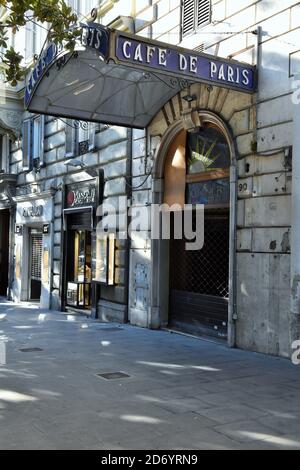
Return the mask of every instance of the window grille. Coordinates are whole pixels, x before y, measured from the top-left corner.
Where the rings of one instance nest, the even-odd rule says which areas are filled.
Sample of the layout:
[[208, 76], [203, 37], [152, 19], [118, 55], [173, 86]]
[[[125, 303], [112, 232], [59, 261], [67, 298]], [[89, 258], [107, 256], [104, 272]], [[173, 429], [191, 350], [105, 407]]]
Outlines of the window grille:
[[229, 234], [229, 220], [228, 215], [217, 215], [213, 214], [205, 216], [204, 231], [205, 229], [203, 249], [187, 251], [185, 248], [186, 239], [179, 240], [173, 239], [170, 243], [170, 258], [172, 261], [170, 272], [170, 287], [175, 290], [199, 293], [200, 294], [228, 298], [229, 292], [228, 271], [229, 273], [229, 250], [228, 246]]

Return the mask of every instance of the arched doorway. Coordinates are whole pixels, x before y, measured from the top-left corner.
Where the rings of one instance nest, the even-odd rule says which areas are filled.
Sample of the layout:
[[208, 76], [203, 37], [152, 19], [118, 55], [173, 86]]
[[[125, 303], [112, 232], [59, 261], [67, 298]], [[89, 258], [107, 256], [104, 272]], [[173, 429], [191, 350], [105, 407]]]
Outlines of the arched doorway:
[[[203, 132], [202, 137], [207, 137], [207, 142], [214, 137], [218, 136], [221, 146], [226, 149], [226, 157], [223, 157], [223, 164], [217, 166], [217, 159], [210, 166], [200, 167], [206, 162], [189, 161], [187, 145], [191, 139], [192, 147], [196, 137], [185, 130], [184, 121], [180, 119], [176, 121], [169, 127], [161, 138], [160, 144], [156, 151], [153, 173], [153, 202], [159, 204], [170, 201], [168, 196], [172, 196], [170, 202], [182, 204], [186, 201], [199, 195], [194, 184], [216, 187], [220, 187], [220, 183], [224, 183], [227, 189], [223, 194], [223, 200], [212, 199], [210, 195], [209, 201], [202, 200], [205, 204], [205, 217], [207, 228], [211, 228], [212, 245], [214, 249], [214, 253], [218, 253], [214, 230], [226, 228], [226, 232], [222, 234], [226, 253], [225, 278], [227, 290], [222, 296], [212, 295], [217, 301], [226, 299], [225, 319], [221, 321], [220, 329], [216, 329], [213, 321], [208, 333], [205, 324], [203, 330], [199, 321], [190, 323], [188, 329], [192, 334], [211, 335], [220, 337], [225, 339], [227, 333], [229, 346], [235, 346], [236, 284], [236, 259], [235, 255], [236, 241], [237, 186], [236, 177], [236, 150], [231, 130], [221, 118], [211, 111], [198, 111], [201, 124], [199, 135]], [[152, 240], [152, 249], [151, 317], [151, 326], [155, 328], [162, 326], [172, 325], [172, 313], [170, 309], [170, 302], [172, 287], [171, 271], [172, 241], [160, 240]], [[176, 188], [174, 184], [176, 177], [176, 171], [180, 181]], [[182, 321], [179, 329], [186, 331]], [[174, 157], [178, 165], [171, 165]], [[217, 269], [219, 265], [218, 256], [215, 263]], [[168, 174], [168, 169], [171, 170], [171, 179]], [[179, 257], [175, 249], [177, 262]], [[217, 194], [212, 191], [207, 194]], [[192, 152], [198, 151], [196, 147]], [[214, 146], [215, 152], [218, 147]], [[201, 197], [205, 195], [200, 192]]]
[[[165, 165], [165, 185], [164, 202], [170, 204], [178, 203], [192, 205], [194, 209], [197, 204], [203, 204], [205, 208], [204, 213], [204, 244], [202, 248], [190, 251], [186, 250], [186, 238], [174, 239], [174, 232], [169, 247], [169, 316], [168, 321], [169, 327], [193, 334], [212, 336], [226, 339], [228, 326], [229, 274], [229, 218], [230, 196], [230, 150], [225, 136], [217, 126], [210, 122], [205, 122], [202, 127], [195, 132], [189, 132], [181, 131], [176, 137], [170, 148]], [[195, 208], [192, 215], [195, 220]]]

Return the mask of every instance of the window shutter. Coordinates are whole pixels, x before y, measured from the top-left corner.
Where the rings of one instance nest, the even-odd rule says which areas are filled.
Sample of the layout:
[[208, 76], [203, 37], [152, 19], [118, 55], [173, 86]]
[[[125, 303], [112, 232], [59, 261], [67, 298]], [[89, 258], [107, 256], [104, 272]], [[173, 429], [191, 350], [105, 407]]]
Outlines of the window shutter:
[[197, 27], [201, 27], [211, 22], [211, 0], [198, 0], [197, 13]]
[[195, 14], [195, 0], [184, 0], [183, 3], [183, 9], [182, 28], [182, 32], [183, 36], [184, 36], [193, 31], [195, 27], [195, 20], [194, 22]]
[[74, 124], [72, 119], [68, 119], [66, 120], [65, 129], [65, 155], [70, 157], [74, 155], [75, 139], [75, 133]]
[[44, 161], [44, 147], [45, 129], [45, 117], [46, 116], [42, 115], [40, 117], [40, 154], [39, 159], [40, 157], [40, 163], [43, 163]]
[[22, 152], [23, 154], [23, 169], [25, 170], [29, 170], [30, 166], [31, 143], [31, 121], [32, 120], [28, 119], [24, 121], [23, 126]]

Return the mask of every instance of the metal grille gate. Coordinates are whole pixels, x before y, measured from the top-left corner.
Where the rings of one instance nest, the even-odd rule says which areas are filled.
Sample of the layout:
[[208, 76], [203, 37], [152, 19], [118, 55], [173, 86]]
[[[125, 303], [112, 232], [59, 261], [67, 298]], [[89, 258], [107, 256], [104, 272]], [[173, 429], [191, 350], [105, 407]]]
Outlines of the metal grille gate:
[[31, 278], [38, 280], [41, 280], [41, 274], [42, 252], [42, 234], [40, 233], [33, 233], [31, 234], [32, 240], [32, 248], [31, 269]]
[[39, 299], [41, 291], [41, 280], [42, 258], [42, 251], [43, 237], [42, 233], [34, 230], [31, 230], [30, 236], [31, 240], [31, 248], [30, 253], [31, 257], [30, 264], [30, 297], [32, 300]]
[[169, 322], [171, 326], [193, 334], [202, 334], [221, 337], [227, 336], [228, 305], [229, 238], [229, 211], [224, 213], [212, 212], [205, 214], [205, 228], [204, 245], [201, 250], [193, 251], [185, 251], [185, 240], [171, 240], [170, 245], [170, 309]]

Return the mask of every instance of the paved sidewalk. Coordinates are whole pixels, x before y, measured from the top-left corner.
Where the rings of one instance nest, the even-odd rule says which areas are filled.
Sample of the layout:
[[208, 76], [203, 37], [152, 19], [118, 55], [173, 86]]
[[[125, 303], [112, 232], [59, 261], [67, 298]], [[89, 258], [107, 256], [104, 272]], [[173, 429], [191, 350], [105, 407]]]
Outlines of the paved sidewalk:
[[[44, 311], [28, 305], [17, 306], [0, 300], [0, 337], [7, 339], [7, 364], [0, 367], [0, 449], [300, 449], [300, 366], [293, 366], [290, 361], [237, 350], [231, 350], [222, 345], [162, 331], [152, 331], [125, 325], [105, 324], [79, 317], [71, 317], [58, 313]], [[106, 380], [96, 374], [121, 371], [131, 377]], [[20, 352], [24, 348], [40, 348], [42, 351]]]

